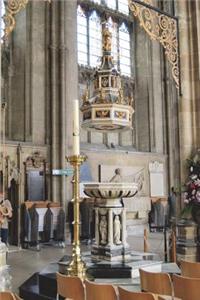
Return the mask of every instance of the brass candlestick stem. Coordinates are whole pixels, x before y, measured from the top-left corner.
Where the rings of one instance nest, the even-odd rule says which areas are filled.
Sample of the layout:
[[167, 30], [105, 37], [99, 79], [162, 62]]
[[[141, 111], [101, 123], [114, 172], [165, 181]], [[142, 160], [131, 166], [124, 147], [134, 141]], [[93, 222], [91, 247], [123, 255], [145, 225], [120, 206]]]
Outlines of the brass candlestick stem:
[[78, 155], [75, 155], [67, 157], [68, 162], [74, 167], [74, 172], [73, 193], [73, 199], [74, 223], [73, 221], [74, 229], [73, 227], [74, 232], [74, 236], [72, 252], [72, 259], [67, 270], [68, 271], [68, 275], [73, 276], [77, 276], [83, 279], [85, 278], [86, 268], [85, 264], [82, 259], [81, 257], [80, 240], [80, 212], [79, 208], [80, 200], [80, 193], [79, 189], [80, 177], [80, 165], [86, 160], [86, 156]]

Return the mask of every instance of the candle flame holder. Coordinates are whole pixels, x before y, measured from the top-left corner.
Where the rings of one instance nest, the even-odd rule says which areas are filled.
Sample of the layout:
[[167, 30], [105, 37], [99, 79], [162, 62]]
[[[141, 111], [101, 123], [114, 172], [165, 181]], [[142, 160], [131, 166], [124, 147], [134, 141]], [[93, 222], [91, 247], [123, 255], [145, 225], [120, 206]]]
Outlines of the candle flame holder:
[[86, 156], [82, 155], [74, 155], [67, 157], [67, 160], [74, 168], [73, 191], [73, 202], [74, 220], [73, 224], [74, 236], [72, 252], [72, 259], [67, 269], [68, 275], [80, 277], [83, 280], [86, 276], [86, 266], [84, 262], [81, 257], [80, 238], [80, 212], [79, 208], [80, 204], [80, 193], [79, 189], [80, 177], [80, 165], [86, 160]]

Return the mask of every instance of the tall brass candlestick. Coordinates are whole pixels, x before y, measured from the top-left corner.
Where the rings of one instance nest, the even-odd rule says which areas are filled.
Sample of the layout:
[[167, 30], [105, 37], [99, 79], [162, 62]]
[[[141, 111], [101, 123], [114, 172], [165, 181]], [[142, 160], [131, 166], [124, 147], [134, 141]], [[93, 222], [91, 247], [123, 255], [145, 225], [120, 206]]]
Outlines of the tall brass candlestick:
[[86, 160], [86, 156], [80, 155], [74, 155], [67, 157], [67, 159], [74, 168], [74, 173], [73, 194], [73, 202], [74, 220], [73, 225], [74, 223], [74, 236], [72, 252], [72, 259], [67, 270], [68, 271], [68, 275], [73, 276], [77, 276], [83, 279], [85, 278], [86, 267], [81, 257], [80, 240], [80, 212], [79, 208], [80, 200], [80, 193], [79, 189], [80, 177], [80, 165]]

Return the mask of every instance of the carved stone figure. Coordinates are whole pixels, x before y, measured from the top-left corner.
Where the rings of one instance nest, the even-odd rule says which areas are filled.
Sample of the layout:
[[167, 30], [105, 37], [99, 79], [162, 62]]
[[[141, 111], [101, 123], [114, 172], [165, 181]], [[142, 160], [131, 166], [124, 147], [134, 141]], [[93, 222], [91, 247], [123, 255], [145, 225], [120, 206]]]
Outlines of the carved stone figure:
[[121, 244], [120, 236], [121, 234], [121, 223], [118, 215], [116, 215], [114, 221], [114, 243], [117, 245]]
[[108, 28], [105, 28], [103, 31], [103, 50], [106, 51], [111, 51], [112, 39], [112, 35]]
[[101, 244], [105, 244], [103, 245], [107, 244], [107, 222], [106, 217], [104, 214], [102, 217], [101, 215], [101, 220], [99, 224], [99, 229], [101, 237]]
[[110, 180], [110, 182], [122, 182], [122, 179], [121, 170], [122, 169], [118, 168], [116, 169], [115, 170], [115, 174]]

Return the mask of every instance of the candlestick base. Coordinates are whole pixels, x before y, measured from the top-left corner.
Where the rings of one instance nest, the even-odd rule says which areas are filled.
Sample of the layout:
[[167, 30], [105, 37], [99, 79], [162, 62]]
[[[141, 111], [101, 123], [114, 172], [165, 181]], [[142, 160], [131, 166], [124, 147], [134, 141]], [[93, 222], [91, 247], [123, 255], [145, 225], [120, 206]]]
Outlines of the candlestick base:
[[79, 187], [80, 165], [86, 160], [86, 156], [82, 155], [74, 155], [67, 157], [67, 160], [74, 168], [73, 191], [73, 198], [74, 220], [74, 239], [72, 251], [72, 259], [67, 269], [67, 275], [81, 277], [79, 278], [84, 279], [86, 276], [86, 266], [81, 257], [80, 240], [80, 213], [79, 208], [80, 198]]
[[68, 275], [72, 276], [76, 276], [82, 279], [85, 279], [86, 275], [86, 266], [84, 262], [81, 258], [80, 251], [80, 247], [76, 245], [73, 245], [73, 249], [72, 260], [70, 263], [68, 268], [67, 269]]

